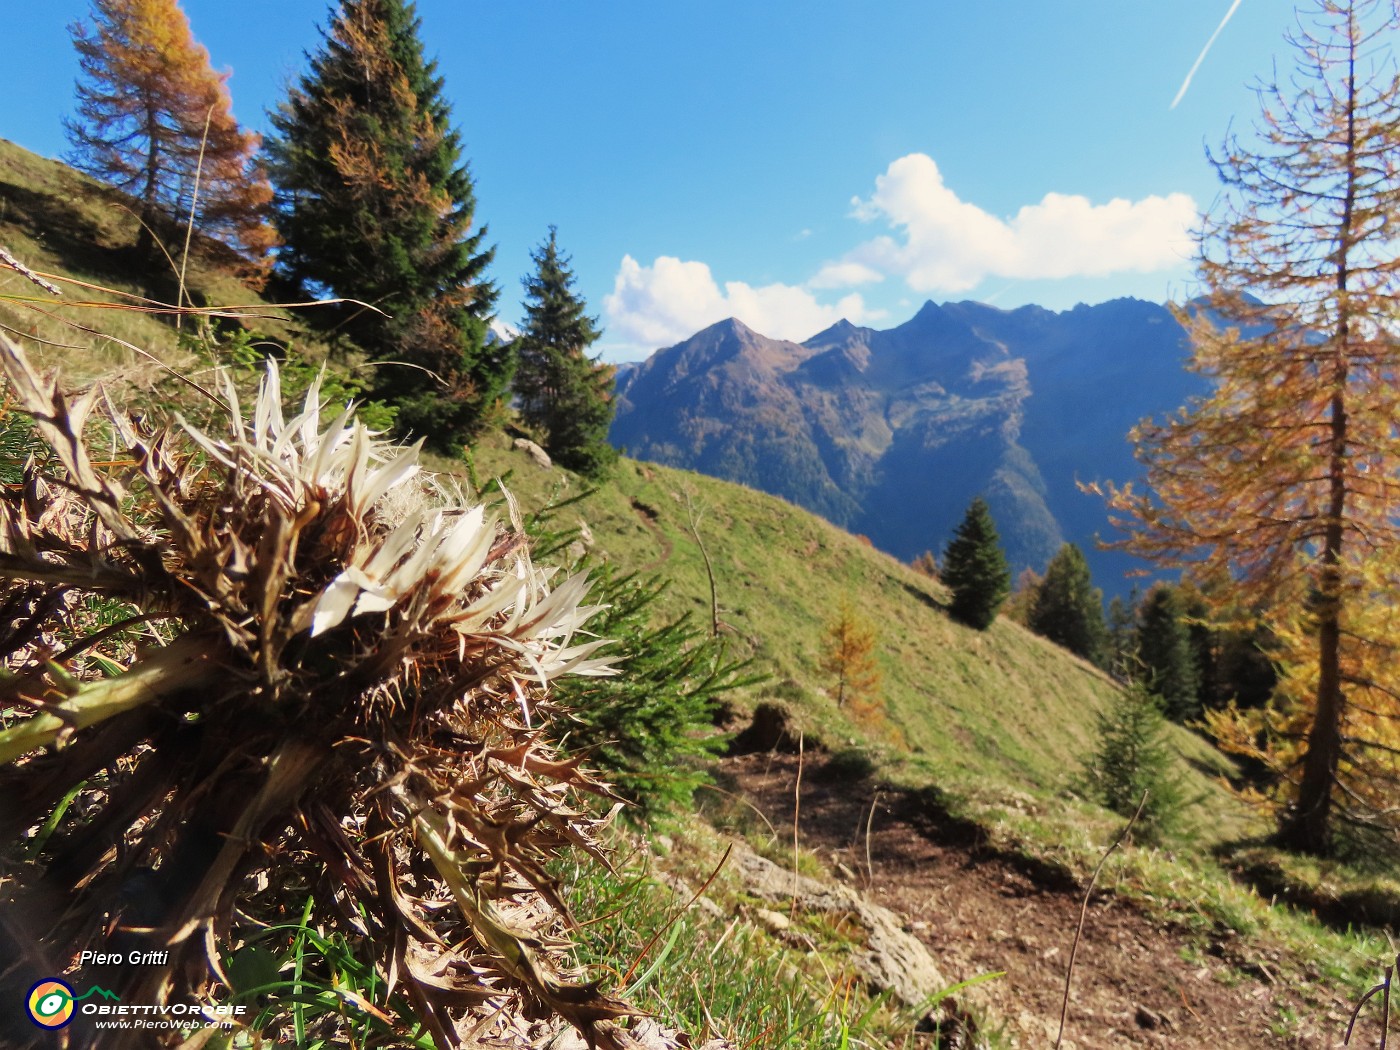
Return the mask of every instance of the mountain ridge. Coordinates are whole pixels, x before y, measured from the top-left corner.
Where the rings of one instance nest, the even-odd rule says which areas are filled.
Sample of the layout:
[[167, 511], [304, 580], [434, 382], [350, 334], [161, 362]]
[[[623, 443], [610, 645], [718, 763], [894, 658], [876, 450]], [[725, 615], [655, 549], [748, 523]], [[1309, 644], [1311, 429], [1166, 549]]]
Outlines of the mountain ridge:
[[940, 550], [973, 495], [988, 498], [1014, 567], [1040, 569], [1065, 539], [1086, 548], [1098, 582], [1111, 594], [1127, 590], [1126, 573], [1146, 567], [1120, 552], [1095, 550], [1097, 537], [1110, 531], [1103, 502], [1080, 491], [1079, 481], [1128, 480], [1139, 473], [1125, 435], [1141, 418], [1169, 411], [1204, 389], [1204, 381], [1184, 371], [1184, 331], [1168, 307], [1125, 297], [1057, 312], [1031, 304], [1009, 310], [971, 301], [925, 304], [908, 320], [884, 331], [841, 320], [801, 343], [765, 337], [734, 317], [657, 352], [628, 373], [619, 390], [612, 440], [637, 458], [693, 469], [787, 498], [907, 561], [924, 550]]

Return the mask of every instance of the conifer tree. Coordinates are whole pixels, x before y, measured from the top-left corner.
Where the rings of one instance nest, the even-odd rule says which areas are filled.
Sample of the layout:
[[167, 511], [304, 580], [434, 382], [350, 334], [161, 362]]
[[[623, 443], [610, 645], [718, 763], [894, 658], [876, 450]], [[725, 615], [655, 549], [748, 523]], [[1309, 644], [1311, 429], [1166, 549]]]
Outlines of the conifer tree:
[[261, 262], [277, 239], [267, 220], [273, 191], [253, 161], [260, 137], [240, 129], [233, 117], [225, 79], [212, 70], [207, 50], [194, 41], [188, 19], [175, 0], [93, 0], [91, 26], [80, 21], [69, 27], [79, 59], [76, 117], [63, 122], [72, 148], [66, 158], [75, 167], [138, 199], [142, 226], [137, 249], [143, 257], [152, 255], [156, 236], [193, 215], [195, 228], [230, 245], [255, 264]]
[[1024, 627], [1028, 624], [1030, 612], [1034, 606], [1043, 578], [1032, 568], [1026, 566], [1016, 578], [1009, 596], [1000, 611], [1002, 615]]
[[875, 629], [855, 611], [849, 600], [842, 599], [836, 617], [827, 625], [824, 650], [821, 657], [820, 668], [835, 679], [837, 707], [850, 707], [857, 714], [869, 714], [877, 702], [882, 675], [875, 656], [877, 641]]
[[514, 347], [517, 363], [513, 385], [524, 420], [545, 432], [545, 448], [556, 462], [589, 476], [600, 476], [617, 460], [617, 452], [606, 440], [614, 411], [612, 392], [615, 369], [588, 357], [587, 349], [600, 336], [596, 318], [586, 315], [586, 304], [573, 292], [574, 277], [567, 258], [558, 249], [556, 227], [550, 226], [547, 240], [531, 254], [537, 271], [524, 279], [526, 318]]
[[1156, 697], [1136, 682], [1117, 694], [1098, 718], [1096, 750], [1088, 768], [1093, 793], [1102, 804], [1122, 816], [1132, 816], [1142, 804], [1136, 835], [1147, 842], [1158, 841], [1173, 828], [1185, 799], [1182, 783], [1173, 770], [1173, 756], [1165, 736], [1165, 722]]
[[1125, 681], [1137, 677], [1139, 669], [1137, 619], [1140, 602], [1136, 586], [1127, 601], [1116, 595], [1110, 600], [1106, 625], [1105, 668], [1116, 677]]
[[983, 631], [991, 625], [1010, 590], [1010, 571], [988, 504], [979, 496], [972, 501], [944, 553], [940, 578], [952, 591], [951, 613], [957, 620]]
[[1199, 676], [1190, 628], [1185, 620], [1185, 610], [1177, 589], [1165, 584], [1157, 584], [1146, 594], [1138, 618], [1138, 655], [1146, 688], [1160, 699], [1163, 713], [1175, 721], [1183, 722], [1200, 715]]
[[746, 662], [728, 660], [723, 643], [695, 627], [688, 614], [674, 620], [660, 615], [656, 607], [666, 584], [615, 572], [606, 564], [590, 578], [590, 596], [601, 608], [590, 630], [614, 640], [611, 653], [621, 674], [603, 677], [561, 677], [554, 685], [560, 708], [569, 714], [564, 745], [577, 754], [588, 754], [590, 764], [608, 771], [610, 783], [648, 817], [689, 803], [695, 788], [708, 780], [704, 762], [726, 746], [727, 738], [714, 732], [714, 718], [722, 693], [754, 683], [759, 677], [748, 672]]
[[1233, 705], [1239, 708], [1262, 708], [1269, 702], [1278, 679], [1273, 657], [1276, 647], [1271, 631], [1255, 613], [1231, 604], [1217, 595], [1212, 602], [1188, 579], [1176, 587], [1185, 614], [1198, 680], [1198, 707], [1204, 712]]
[[484, 274], [495, 250], [483, 247], [486, 227], [474, 228], [474, 188], [434, 63], [425, 58], [413, 5], [405, 0], [343, 0], [308, 71], [271, 119], [277, 134], [268, 141], [284, 246], [278, 261], [289, 278], [371, 306], [345, 304], [326, 319], [334, 329], [347, 335], [377, 363], [369, 394], [397, 406], [400, 427], [446, 451], [460, 444], [504, 395], [514, 359], [507, 345], [487, 337], [497, 291]]
[[939, 578], [939, 570], [936, 558], [932, 551], [926, 549], [909, 564], [916, 572], [935, 580]]
[[1050, 561], [1028, 620], [1030, 629], [1095, 664], [1100, 664], [1104, 658], [1105, 636], [1101, 591], [1092, 585], [1089, 567], [1079, 546], [1066, 542]]
[[1394, 826], [1400, 682], [1383, 612], [1396, 604], [1400, 573], [1394, 558], [1400, 520], [1400, 343], [1394, 304], [1400, 296], [1400, 261], [1393, 224], [1400, 211], [1400, 80], [1386, 48], [1400, 24], [1395, 4], [1358, 0], [1319, 0], [1291, 37], [1298, 72], [1286, 82], [1260, 85], [1261, 117], [1249, 142], [1232, 137], [1213, 160], [1228, 192], [1203, 227], [1198, 264], [1209, 307], [1185, 317], [1194, 346], [1192, 368], [1213, 380], [1213, 393], [1164, 422], [1145, 421], [1134, 433], [1152, 494], [1117, 489], [1112, 503], [1127, 513], [1136, 551], [1188, 568], [1202, 581], [1231, 581], [1214, 592], [1245, 608], [1264, 609], [1284, 673], [1271, 714], [1227, 712], [1206, 716], [1224, 745], [1268, 763], [1280, 778], [1280, 845], [1312, 853], [1330, 852], [1337, 813], [1362, 823]]

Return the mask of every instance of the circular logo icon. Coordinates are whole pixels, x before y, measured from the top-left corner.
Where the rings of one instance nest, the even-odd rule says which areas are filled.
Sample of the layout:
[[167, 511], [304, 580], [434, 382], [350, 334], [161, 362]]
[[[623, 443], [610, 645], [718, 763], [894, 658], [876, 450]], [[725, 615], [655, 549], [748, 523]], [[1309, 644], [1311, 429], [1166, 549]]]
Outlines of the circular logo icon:
[[75, 1013], [73, 989], [61, 980], [50, 978], [38, 982], [30, 989], [27, 999], [27, 1009], [32, 1022], [45, 1029], [56, 1029], [68, 1026]]

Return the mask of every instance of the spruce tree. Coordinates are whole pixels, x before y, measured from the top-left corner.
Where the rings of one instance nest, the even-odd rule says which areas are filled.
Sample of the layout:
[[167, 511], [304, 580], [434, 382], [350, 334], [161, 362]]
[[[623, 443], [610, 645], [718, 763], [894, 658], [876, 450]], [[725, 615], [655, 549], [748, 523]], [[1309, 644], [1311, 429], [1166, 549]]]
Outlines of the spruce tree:
[[1126, 681], [1137, 677], [1139, 669], [1137, 618], [1140, 602], [1137, 589], [1135, 586], [1126, 602], [1121, 596], [1115, 596], [1110, 600], [1106, 626], [1105, 669], [1121, 680]]
[[154, 262], [157, 236], [192, 218], [199, 231], [223, 240], [257, 265], [277, 240], [267, 221], [273, 190], [252, 163], [260, 138], [240, 129], [233, 117], [225, 78], [212, 70], [208, 52], [194, 40], [188, 20], [176, 0], [93, 0], [91, 24], [74, 23], [70, 28], [79, 61], [76, 118], [63, 121], [72, 148], [66, 158], [75, 167], [135, 197], [140, 205], [139, 254]]
[[1147, 689], [1160, 699], [1164, 713], [1173, 720], [1182, 722], [1200, 715], [1199, 674], [1190, 629], [1185, 620], [1185, 610], [1177, 588], [1159, 583], [1149, 591], [1142, 605], [1138, 620], [1138, 652]]
[[940, 578], [952, 591], [951, 613], [957, 620], [982, 631], [991, 625], [1009, 592], [1011, 575], [988, 505], [980, 496], [973, 500], [944, 553]]
[[1066, 542], [1049, 562], [1027, 625], [1034, 631], [1074, 653], [1096, 664], [1103, 662], [1106, 632], [1103, 619], [1101, 591], [1093, 586], [1088, 565], [1081, 550], [1074, 544]]
[[514, 347], [517, 363], [513, 384], [524, 420], [545, 432], [545, 448], [556, 462], [589, 476], [600, 476], [615, 462], [618, 454], [606, 438], [615, 411], [612, 396], [614, 368], [588, 357], [587, 349], [600, 336], [596, 317], [588, 317], [584, 301], [573, 291], [574, 277], [567, 258], [558, 249], [556, 227], [550, 226], [547, 240], [531, 254], [537, 271], [524, 279], [526, 318]]
[[1234, 706], [1238, 709], [1261, 708], [1268, 703], [1278, 682], [1277, 643], [1268, 627], [1257, 614], [1218, 598], [1209, 600], [1199, 587], [1188, 580], [1177, 587], [1187, 623], [1198, 679], [1197, 700], [1201, 713]]
[[1121, 691], [1098, 717], [1096, 750], [1088, 768], [1093, 795], [1106, 807], [1123, 816], [1133, 816], [1141, 802], [1142, 812], [1134, 831], [1139, 839], [1150, 842], [1159, 841], [1174, 825], [1185, 800], [1183, 785], [1173, 769], [1173, 755], [1165, 735], [1165, 721], [1156, 700], [1139, 682]]
[[377, 363], [369, 395], [398, 406], [399, 426], [444, 451], [460, 444], [505, 394], [513, 359], [508, 345], [488, 338], [488, 326], [498, 291], [484, 276], [495, 249], [483, 247], [486, 227], [474, 228], [475, 191], [434, 63], [425, 58], [414, 6], [405, 0], [343, 0], [308, 71], [271, 119], [277, 134], [268, 141], [284, 246], [278, 262], [289, 279], [367, 305], [343, 304], [324, 319], [350, 338]]

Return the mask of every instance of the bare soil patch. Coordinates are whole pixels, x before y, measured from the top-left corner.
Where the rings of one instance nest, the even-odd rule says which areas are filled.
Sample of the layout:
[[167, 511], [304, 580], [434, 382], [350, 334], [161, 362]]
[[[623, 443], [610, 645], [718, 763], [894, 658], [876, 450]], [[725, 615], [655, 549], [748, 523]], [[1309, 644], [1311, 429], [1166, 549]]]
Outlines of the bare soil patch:
[[[998, 853], [981, 841], [975, 826], [954, 820], [918, 796], [841, 775], [824, 756], [807, 756], [801, 779], [800, 836], [803, 846], [830, 858], [832, 869], [874, 901], [904, 916], [907, 928], [928, 945], [950, 982], [1000, 970], [1006, 976], [980, 986], [978, 1000], [991, 1002], [1018, 1046], [1051, 1047], [1058, 1027], [1068, 957], [1083, 893], [1064, 872], [1019, 856]], [[1065, 1045], [1090, 1050], [1130, 1047], [1212, 1048], [1259, 1047], [1339, 1047], [1351, 1006], [1278, 951], [1245, 943], [1229, 930], [1209, 937], [1155, 921], [1131, 902], [1098, 890], [1091, 901], [1075, 968]], [[723, 773], [778, 828], [792, 828], [798, 757], [772, 753], [735, 756], [722, 762]]]

